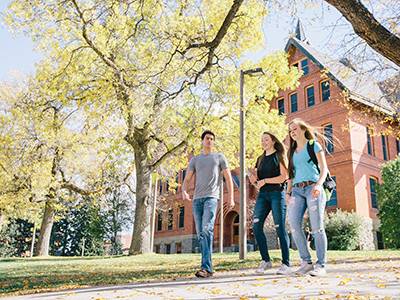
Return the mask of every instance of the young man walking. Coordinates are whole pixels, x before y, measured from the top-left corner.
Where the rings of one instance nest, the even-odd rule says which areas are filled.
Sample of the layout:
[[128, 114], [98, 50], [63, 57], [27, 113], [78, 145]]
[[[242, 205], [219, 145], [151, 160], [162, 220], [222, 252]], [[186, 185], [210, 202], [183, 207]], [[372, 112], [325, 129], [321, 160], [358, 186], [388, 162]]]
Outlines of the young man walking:
[[210, 131], [204, 131], [201, 137], [203, 146], [201, 154], [192, 158], [187, 169], [186, 176], [182, 186], [182, 196], [183, 200], [192, 201], [187, 191], [187, 186], [195, 173], [195, 189], [192, 204], [197, 236], [200, 245], [200, 249], [202, 257], [201, 264], [201, 269], [194, 274], [198, 277], [204, 278], [213, 276], [211, 255], [212, 255], [214, 225], [218, 203], [218, 199], [220, 198], [221, 172], [223, 172], [228, 190], [228, 195], [227, 199], [228, 209], [232, 209], [234, 206], [232, 177], [225, 156], [221, 153], [217, 153], [213, 152], [215, 137], [214, 133]]

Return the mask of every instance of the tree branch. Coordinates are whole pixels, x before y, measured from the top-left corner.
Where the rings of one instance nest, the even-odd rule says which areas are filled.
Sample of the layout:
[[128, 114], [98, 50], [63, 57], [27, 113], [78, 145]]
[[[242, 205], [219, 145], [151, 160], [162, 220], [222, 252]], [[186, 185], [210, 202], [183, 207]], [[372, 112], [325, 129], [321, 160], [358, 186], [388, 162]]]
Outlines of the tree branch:
[[400, 66], [400, 37], [391, 32], [380, 23], [376, 19], [372, 13], [361, 3], [361, 0], [324, 0], [333, 6], [340, 11], [340, 12], [351, 24], [356, 34], [366, 41], [369, 46], [376, 51], [399, 66]]

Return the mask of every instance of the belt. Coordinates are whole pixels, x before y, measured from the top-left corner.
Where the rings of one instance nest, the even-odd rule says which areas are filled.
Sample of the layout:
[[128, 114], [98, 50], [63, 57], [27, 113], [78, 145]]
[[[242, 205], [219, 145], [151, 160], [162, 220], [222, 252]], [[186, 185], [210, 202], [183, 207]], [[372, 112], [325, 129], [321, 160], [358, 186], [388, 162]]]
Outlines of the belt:
[[296, 187], [298, 187], [303, 188], [307, 186], [309, 186], [315, 184], [315, 182], [311, 181], [302, 181], [304, 182], [300, 182], [293, 185]]

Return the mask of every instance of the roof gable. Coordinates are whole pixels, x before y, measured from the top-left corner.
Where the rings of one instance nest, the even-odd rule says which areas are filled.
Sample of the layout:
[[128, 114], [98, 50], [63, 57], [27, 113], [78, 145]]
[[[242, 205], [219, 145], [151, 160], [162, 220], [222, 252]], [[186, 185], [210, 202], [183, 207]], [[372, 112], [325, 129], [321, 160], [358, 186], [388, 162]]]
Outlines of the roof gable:
[[307, 40], [302, 41], [295, 37], [290, 37], [285, 47], [285, 52], [289, 51], [290, 47], [294, 47], [298, 49], [309, 59], [322, 70], [326, 70], [326, 75], [338, 85], [342, 89], [348, 91], [351, 99], [391, 115], [395, 113], [395, 111], [386, 98], [384, 94], [376, 82], [372, 81], [369, 77], [364, 74], [357, 73], [354, 69], [347, 66], [340, 61], [331, 58], [324, 54], [319, 52], [311, 47]]

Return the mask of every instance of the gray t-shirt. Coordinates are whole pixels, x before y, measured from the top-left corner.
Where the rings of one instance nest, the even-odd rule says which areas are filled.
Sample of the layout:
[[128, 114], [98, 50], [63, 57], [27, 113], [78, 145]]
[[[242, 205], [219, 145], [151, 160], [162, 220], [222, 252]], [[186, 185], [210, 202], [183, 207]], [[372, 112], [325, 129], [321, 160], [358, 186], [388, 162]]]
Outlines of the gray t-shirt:
[[189, 164], [189, 170], [194, 172], [196, 176], [195, 189], [194, 195], [193, 199], [208, 197], [220, 198], [220, 193], [221, 171], [227, 169], [228, 165], [227, 161], [225, 157], [222, 153], [212, 153], [205, 155], [206, 154], [201, 154], [192, 158]]

